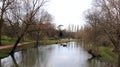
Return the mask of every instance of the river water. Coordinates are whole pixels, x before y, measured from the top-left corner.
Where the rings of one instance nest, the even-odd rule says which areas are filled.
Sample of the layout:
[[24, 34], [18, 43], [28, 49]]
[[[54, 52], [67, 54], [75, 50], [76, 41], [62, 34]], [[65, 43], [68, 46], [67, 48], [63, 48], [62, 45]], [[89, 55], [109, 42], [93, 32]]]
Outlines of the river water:
[[63, 46], [59, 44], [46, 45], [37, 47], [35, 48], [26, 49], [15, 53], [14, 56], [14, 57], [9, 56], [5, 58], [1, 59], [0, 63], [0, 67], [112, 67], [111, 64], [110, 64], [103, 62], [102, 62], [98, 60], [90, 60], [91, 56], [91, 55], [87, 53], [87, 52], [81, 45], [76, 42], [71, 42], [67, 43], [64, 43], [68, 46]]

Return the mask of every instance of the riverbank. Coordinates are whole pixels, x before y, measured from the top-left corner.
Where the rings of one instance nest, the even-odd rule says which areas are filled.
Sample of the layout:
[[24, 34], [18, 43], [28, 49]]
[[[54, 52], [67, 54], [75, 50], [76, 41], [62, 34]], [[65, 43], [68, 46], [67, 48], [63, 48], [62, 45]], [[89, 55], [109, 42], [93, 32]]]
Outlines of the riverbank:
[[114, 48], [109, 46], [108, 47], [102, 46], [100, 46], [96, 49], [98, 50], [91, 49], [93, 50], [88, 50], [88, 54], [89, 52], [92, 56], [93, 54], [93, 58], [98, 59], [101, 61], [113, 63], [117, 63], [118, 62], [117, 58], [118, 60], [118, 55], [114, 52], [113, 51]]
[[117, 63], [118, 56], [117, 55], [114, 51], [113, 53], [113, 47], [106, 47], [102, 46], [98, 48], [99, 52], [98, 52], [101, 57], [100, 59], [103, 61], [112, 62], [113, 63]]
[[[31, 41], [29, 42], [25, 42], [19, 43], [16, 49], [16, 51], [18, 51], [29, 48], [36, 46], [36, 41]], [[0, 58], [2, 58], [8, 56], [10, 51], [11, 51], [11, 47], [12, 48], [14, 44], [12, 44], [8, 45], [0, 46]], [[62, 43], [73, 41], [74, 40], [43, 40], [38, 42], [40, 43], [37, 45], [48, 45], [46, 44], [50, 45], [49, 44]]]

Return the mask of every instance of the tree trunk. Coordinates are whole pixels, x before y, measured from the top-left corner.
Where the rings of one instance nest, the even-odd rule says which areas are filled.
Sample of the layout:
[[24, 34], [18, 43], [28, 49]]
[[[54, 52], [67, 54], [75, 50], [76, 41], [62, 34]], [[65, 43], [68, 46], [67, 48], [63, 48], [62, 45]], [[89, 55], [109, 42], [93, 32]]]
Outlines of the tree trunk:
[[37, 32], [36, 42], [36, 46], [38, 46], [39, 42], [39, 32]]
[[25, 34], [28, 28], [28, 24], [25, 29], [21, 35], [20, 34], [20, 38], [19, 36], [18, 38], [12, 49], [9, 54], [12, 55], [13, 55], [18, 44], [21, 40]]
[[120, 67], [120, 52], [118, 55], [118, 67]]
[[11, 57], [16, 67], [19, 67], [14, 56], [15, 55], [11, 55]]
[[8, 54], [13, 55], [18, 44], [21, 40], [24, 35], [24, 32], [17, 40], [10, 53]]
[[1, 21], [0, 23], [0, 47], [2, 44], [1, 40], [2, 42], [2, 36], [1, 38], [2, 35], [1, 33], [2, 31], [1, 27], [2, 29], [1, 25]]
[[2, 29], [3, 23], [3, 19], [0, 19], [0, 47], [2, 44], [1, 40], [2, 42]]

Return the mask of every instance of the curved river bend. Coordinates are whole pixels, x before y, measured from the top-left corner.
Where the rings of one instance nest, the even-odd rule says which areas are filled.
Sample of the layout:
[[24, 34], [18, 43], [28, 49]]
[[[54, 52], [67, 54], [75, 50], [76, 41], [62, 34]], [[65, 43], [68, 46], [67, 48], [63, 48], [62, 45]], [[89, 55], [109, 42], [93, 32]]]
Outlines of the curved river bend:
[[54, 44], [50, 45], [40, 46], [36, 48], [32, 48], [20, 51], [15, 53], [14, 57], [11, 57], [11, 56], [1, 59], [0, 66], [1, 67], [105, 67], [109, 66], [105, 63], [103, 63], [97, 60], [87, 60], [91, 58], [91, 55], [86, 52], [88, 51], [83, 50], [85, 49], [81, 47], [81, 45], [76, 42], [70, 42], [65, 44], [68, 46], [63, 46], [59, 44]]

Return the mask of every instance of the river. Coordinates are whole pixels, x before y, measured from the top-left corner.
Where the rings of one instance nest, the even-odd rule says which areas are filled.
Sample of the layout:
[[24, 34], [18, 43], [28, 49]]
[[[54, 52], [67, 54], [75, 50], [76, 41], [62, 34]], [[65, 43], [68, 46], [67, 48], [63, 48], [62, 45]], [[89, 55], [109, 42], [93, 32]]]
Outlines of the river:
[[46, 45], [32, 48], [28, 49], [25, 49], [21, 51], [16, 52], [14, 55], [14, 57], [9, 56], [5, 58], [1, 59], [0, 63], [0, 67], [112, 67], [111, 64], [110, 64], [103, 62], [102, 62], [98, 60], [92, 59], [94, 60], [90, 60], [91, 56], [82, 46], [83, 45], [76, 43], [78, 42], [71, 42], [67, 43], [64, 43], [68, 46], [63, 46], [59, 44]]

